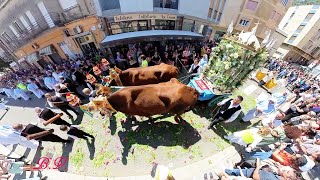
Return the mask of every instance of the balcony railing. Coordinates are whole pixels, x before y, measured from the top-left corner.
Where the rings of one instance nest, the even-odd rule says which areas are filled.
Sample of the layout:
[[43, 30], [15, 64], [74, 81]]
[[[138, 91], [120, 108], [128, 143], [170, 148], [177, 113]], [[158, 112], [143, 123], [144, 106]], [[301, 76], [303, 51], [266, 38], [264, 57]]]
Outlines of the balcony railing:
[[[41, 17], [41, 18], [36, 19], [36, 22], [32, 24], [28, 27], [20, 27], [24, 29], [17, 31], [19, 34], [18, 36], [14, 35], [10, 37], [10, 39], [3, 38], [2, 36], [0, 37], [9, 47], [12, 51], [13, 51], [21, 47], [29, 42], [33, 39], [37, 37], [42, 33], [50, 28], [48, 24], [50, 18], [53, 21], [54, 25], [53, 29], [54, 27], [59, 26], [63, 26], [64, 24], [74, 20], [77, 19], [84, 17], [84, 15], [78, 12], [69, 10], [64, 12], [58, 13], [51, 13]], [[45, 20], [49, 20], [48, 22]]]

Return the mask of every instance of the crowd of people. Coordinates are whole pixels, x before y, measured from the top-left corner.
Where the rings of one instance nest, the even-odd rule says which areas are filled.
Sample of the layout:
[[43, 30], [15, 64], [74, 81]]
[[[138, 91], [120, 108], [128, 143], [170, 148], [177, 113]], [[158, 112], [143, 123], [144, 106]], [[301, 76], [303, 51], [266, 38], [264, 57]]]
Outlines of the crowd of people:
[[[67, 99], [67, 94], [74, 94], [82, 100], [91, 99], [95, 96], [95, 87], [90, 79], [95, 79], [95, 82], [102, 83], [102, 77], [109, 75], [110, 68], [116, 66], [123, 70], [133, 67], [144, 67], [156, 65], [164, 63], [175, 65], [181, 68], [190, 66], [190, 74], [200, 74], [200, 63], [203, 68], [208, 61], [208, 55], [212, 46], [212, 42], [208, 42], [206, 45], [199, 49], [188, 43], [184, 43], [175, 45], [155, 46], [149, 42], [146, 46], [138, 45], [131, 47], [124, 57], [124, 51], [117, 52], [115, 57], [109, 57], [107, 60], [101, 57], [102, 60], [95, 60], [98, 58], [90, 58], [77, 56], [77, 59], [69, 59], [58, 65], [54, 64], [49, 65], [43, 69], [21, 70], [7, 73], [1, 77], [0, 90], [0, 94], [7, 96], [11, 100], [22, 100], [29, 101], [32, 96], [41, 99], [46, 97], [46, 102], [50, 107], [59, 109], [66, 114], [73, 124], [75, 118], [73, 117], [72, 112], [78, 116], [81, 112], [79, 109], [71, 106]], [[65, 139], [53, 133], [53, 129], [48, 130], [33, 124], [15, 124], [11, 126], [1, 126], [1, 131], [5, 133], [1, 135], [0, 140], [2, 145], [18, 144], [33, 149], [43, 150], [42, 141], [58, 142], [67, 144], [72, 141], [69, 139]], [[38, 117], [39, 123], [45, 126], [49, 124], [60, 126], [60, 131], [66, 131], [67, 135], [72, 138], [94, 139], [94, 137], [78, 128], [62, 118], [63, 113], [57, 113], [46, 107], [42, 108], [36, 107], [35, 112]], [[21, 162], [22, 157], [17, 161], [10, 161], [10, 157], [4, 157], [0, 165], [0, 176], [9, 177], [7, 173], [19, 173], [24, 170], [29, 170], [32, 165]], [[29, 134], [42, 134], [31, 138]], [[199, 62], [200, 55], [203, 59]], [[179, 63], [178, 58], [180, 58], [182, 63]], [[8, 108], [4, 106], [2, 101], [3, 107], [8, 110]], [[78, 90], [83, 88], [83, 92]]]
[[[274, 93], [271, 97], [261, 96], [256, 99], [256, 106], [243, 116], [242, 121], [246, 122], [259, 119], [260, 123], [252, 128], [232, 133], [224, 138], [245, 148], [242, 153], [242, 161], [235, 165], [235, 169], [226, 169], [224, 173], [218, 175], [223, 179], [232, 179], [239, 176], [255, 179], [286, 179], [297, 180], [301, 179], [301, 172], [305, 172], [315, 167], [320, 161], [320, 126], [319, 115], [320, 109], [319, 82], [313, 79], [312, 75], [305, 73], [294, 65], [280, 60], [272, 60], [266, 65], [267, 76], [259, 82], [261, 86], [272, 78], [282, 87], [288, 87], [287, 91]], [[24, 70], [8, 73], [2, 77], [0, 86], [2, 94], [14, 99], [30, 100], [30, 92], [38, 98], [45, 98], [50, 107], [56, 107], [66, 114], [72, 122], [74, 118], [69, 110], [77, 115], [81, 112], [68, 104], [65, 96], [70, 93], [74, 94], [81, 99], [94, 98], [94, 87], [90, 81], [88, 73], [98, 81], [102, 81], [98, 73], [107, 76], [111, 67], [116, 66], [123, 70], [132, 67], [145, 67], [165, 63], [175, 65], [180, 68], [189, 67], [189, 74], [199, 75], [208, 62], [208, 58], [214, 45], [213, 41], [200, 45], [193, 45], [186, 43], [155, 46], [150, 43], [143, 45], [134, 45], [127, 51], [119, 50], [114, 57], [108, 57], [108, 61], [104, 60], [98, 61], [81, 57], [74, 60], [69, 60], [59, 65], [50, 65], [44, 70]], [[47, 130], [32, 124], [16, 124], [11, 127], [0, 126], [10, 139], [0, 139], [3, 145], [18, 144], [33, 149], [42, 148], [41, 141], [69, 143], [70, 139], [64, 139], [54, 134], [51, 130]], [[60, 126], [60, 130], [65, 132], [72, 138], [94, 139], [94, 137], [61, 118], [63, 113], [57, 113], [48, 108], [35, 108], [40, 123], [45, 125], [50, 123]], [[213, 118], [208, 128], [214, 128], [220, 122], [230, 123], [237, 119], [241, 111], [242, 95], [235, 98], [229, 98], [219, 103], [220, 110]], [[1, 162], [0, 167], [0, 174], [6, 174], [10, 171]], [[44, 133], [46, 136], [31, 138], [27, 134]], [[18, 163], [17, 167], [22, 167], [26, 164]], [[84, 90], [78, 92], [79, 86]], [[208, 179], [207, 174], [204, 179]]]
[[102, 80], [94, 73], [94, 67], [97, 66], [104, 76], [108, 75], [110, 67], [116, 66], [122, 70], [134, 67], [144, 67], [156, 65], [163, 63], [178, 66], [180, 69], [185, 68], [189, 68], [188, 73], [190, 74], [199, 75], [202, 70], [208, 62], [209, 55], [214, 44], [211, 40], [203, 44], [197, 43], [184, 42], [172, 44], [168, 44], [156, 46], [151, 43], [145, 44], [147, 45], [136, 44], [127, 50], [120, 49], [113, 58], [113, 56], [108, 56], [108, 62], [98, 62], [95, 58], [81, 57], [80, 55], [75, 59], [69, 59], [61, 64], [59, 65], [51, 64], [42, 70], [37, 69], [25, 70], [25, 69], [13, 72], [9, 72], [2, 76], [1, 75], [0, 89], [0, 93], [10, 98], [16, 99], [30, 100], [30, 93], [35, 95], [38, 98], [43, 98], [45, 93], [53, 91], [57, 92], [57, 96], [62, 96], [58, 93], [69, 90], [82, 98], [84, 96], [75, 89], [78, 84], [86, 88], [94, 89], [88, 81], [87, 74], [94, 76], [98, 80]]
[[[235, 132], [224, 137], [226, 139], [245, 148], [241, 155], [242, 159], [240, 163], [235, 164], [235, 169], [226, 169], [225, 172], [219, 175], [221, 179], [247, 178], [258, 179], [286, 179], [297, 180], [302, 179], [301, 172], [307, 172], [320, 164], [320, 126], [319, 111], [320, 107], [319, 84], [312, 75], [305, 73], [294, 65], [278, 60], [271, 60], [267, 66], [268, 70], [273, 74], [273, 78], [279, 81], [283, 78], [287, 80], [286, 83], [280, 84], [282, 87], [282, 92], [273, 93], [269, 99], [267, 95], [263, 94], [256, 99], [256, 106], [245, 114], [241, 121], [250, 122], [259, 124], [245, 130]], [[235, 120], [238, 116], [241, 109], [240, 104], [244, 97], [238, 96], [239, 97], [226, 99], [218, 104], [220, 109], [211, 122], [209, 128], [215, 128], [215, 125], [222, 121], [229, 123]], [[204, 179], [208, 179], [208, 174], [206, 174]]]
[[215, 45], [214, 41], [209, 41], [205, 43], [197, 42], [180, 42], [161, 44], [157, 46], [151, 43], [143, 44], [136, 44], [132, 46], [128, 49], [118, 49], [115, 59], [111, 59], [114, 64], [118, 67], [123, 70], [127, 68], [134, 67], [143, 67], [157, 65], [161, 63], [165, 63], [176, 66], [182, 69], [181, 67], [190, 68], [188, 72], [194, 74], [200, 74], [201, 70], [208, 62], [208, 58], [211, 52], [211, 50]]

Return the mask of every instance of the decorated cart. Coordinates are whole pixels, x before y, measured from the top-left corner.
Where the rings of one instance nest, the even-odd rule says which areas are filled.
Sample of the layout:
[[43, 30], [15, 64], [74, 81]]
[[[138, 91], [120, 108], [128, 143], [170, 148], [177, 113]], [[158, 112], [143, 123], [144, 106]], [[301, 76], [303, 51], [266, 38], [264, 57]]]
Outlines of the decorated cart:
[[[209, 106], [213, 106], [217, 100], [216, 98], [222, 99], [229, 96], [233, 89], [239, 87], [252, 71], [264, 65], [268, 57], [268, 50], [272, 47], [276, 40], [270, 40], [271, 31], [267, 32], [265, 39], [260, 43], [258, 39], [255, 35], [258, 27], [258, 22], [251, 32], [241, 33], [236, 35], [232, 35], [233, 27], [233, 21], [229, 26], [227, 33], [224, 35], [222, 40], [219, 45], [213, 48], [210, 56], [208, 64], [203, 71], [201, 76], [193, 79], [190, 81], [189, 85], [197, 89], [201, 93], [199, 100], [202, 101], [214, 98], [209, 104]], [[262, 79], [265, 75], [260, 72], [257, 78]], [[269, 82], [268, 86], [273, 86], [272, 82]]]

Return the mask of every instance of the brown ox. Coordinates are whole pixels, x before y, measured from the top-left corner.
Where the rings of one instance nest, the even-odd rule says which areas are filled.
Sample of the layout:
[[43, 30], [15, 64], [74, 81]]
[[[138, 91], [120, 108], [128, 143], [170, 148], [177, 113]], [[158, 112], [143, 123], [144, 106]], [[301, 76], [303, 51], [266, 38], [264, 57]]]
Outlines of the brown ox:
[[170, 81], [171, 78], [177, 78], [178, 76], [178, 68], [174, 66], [162, 63], [159, 65], [147, 67], [131, 68], [130, 68], [119, 73], [119, 76], [123, 86], [135, 86], [151, 84], [157, 84], [157, 83]]
[[148, 85], [128, 87], [122, 89], [111, 94], [107, 99], [110, 105], [116, 110], [128, 115], [136, 115], [141, 116], [150, 117], [154, 115], [161, 114], [171, 113], [176, 115], [175, 118], [176, 122], [182, 119], [180, 115], [187, 111], [192, 109], [196, 103], [200, 93], [193, 88], [181, 83], [176, 79], [174, 78], [167, 82], [161, 83]]

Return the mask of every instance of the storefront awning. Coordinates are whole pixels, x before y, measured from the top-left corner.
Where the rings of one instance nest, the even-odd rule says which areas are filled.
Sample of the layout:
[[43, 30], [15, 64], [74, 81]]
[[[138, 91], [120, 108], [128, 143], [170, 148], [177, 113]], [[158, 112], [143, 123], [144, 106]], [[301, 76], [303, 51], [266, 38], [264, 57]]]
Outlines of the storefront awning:
[[131, 32], [113, 35], [108, 36], [101, 42], [102, 46], [113, 46], [130, 43], [133, 43], [141, 41], [151, 41], [172, 40], [177, 40], [175, 39], [182, 40], [201, 40], [205, 37], [201, 35], [193, 32], [188, 31], [170, 30], [146, 30], [148, 31], [143, 31]]
[[41, 56], [54, 54], [53, 53], [53, 51], [52, 46], [48, 46], [44, 48], [43, 48], [39, 51], [39, 55]]
[[38, 55], [36, 54], [38, 53], [33, 53], [27, 56], [27, 61], [32, 62], [30, 63], [38, 61], [39, 59]]

